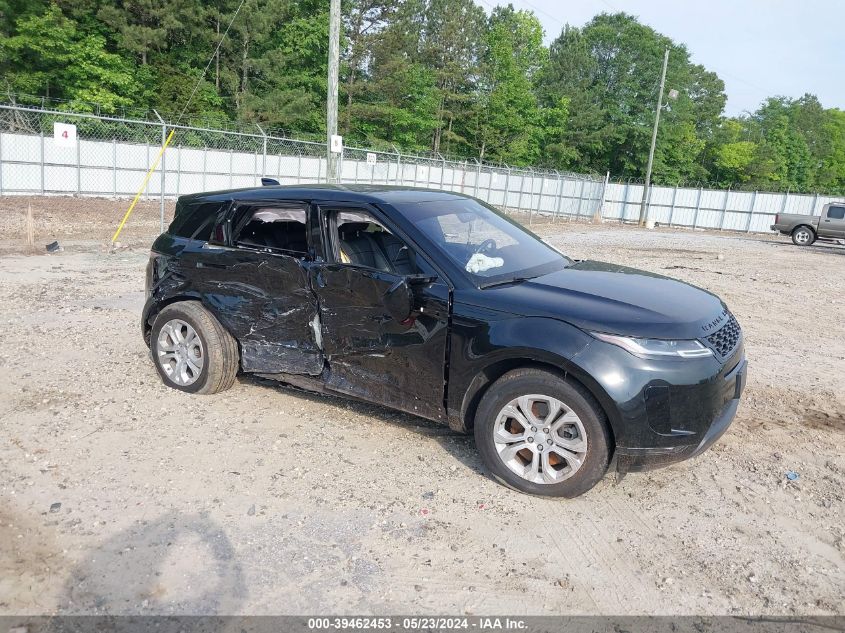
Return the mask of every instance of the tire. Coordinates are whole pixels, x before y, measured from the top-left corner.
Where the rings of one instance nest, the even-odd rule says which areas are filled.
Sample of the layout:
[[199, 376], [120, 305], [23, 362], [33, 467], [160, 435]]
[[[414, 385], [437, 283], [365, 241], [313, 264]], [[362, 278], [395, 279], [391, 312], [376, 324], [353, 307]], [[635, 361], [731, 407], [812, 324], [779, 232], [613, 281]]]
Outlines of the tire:
[[[233, 385], [239, 366], [238, 346], [234, 338], [226, 331], [215, 317], [197, 301], [183, 301], [166, 306], [157, 316], [152, 327], [150, 341], [151, 354], [156, 368], [164, 383], [173, 388], [190, 393], [213, 394], [226, 390]], [[192, 330], [196, 337], [191, 337]]]
[[803, 225], [796, 228], [792, 233], [791, 237], [794, 244], [798, 246], [808, 246], [814, 243], [816, 236], [812, 228]]
[[[611, 441], [605, 414], [590, 393], [581, 385], [564, 379], [553, 372], [526, 367], [508, 372], [489, 387], [479, 404], [474, 422], [474, 433], [477, 448], [485, 465], [496, 480], [509, 487], [533, 495], [572, 498], [587, 492], [603, 478], [609, 466]], [[522, 413], [525, 408], [529, 408], [534, 420], [541, 423], [531, 427], [531, 419]], [[554, 414], [555, 400], [560, 406], [559, 412]], [[518, 474], [515, 469], [525, 470], [525, 474]], [[517, 422], [521, 414], [524, 422]], [[559, 444], [566, 444], [570, 452]]]

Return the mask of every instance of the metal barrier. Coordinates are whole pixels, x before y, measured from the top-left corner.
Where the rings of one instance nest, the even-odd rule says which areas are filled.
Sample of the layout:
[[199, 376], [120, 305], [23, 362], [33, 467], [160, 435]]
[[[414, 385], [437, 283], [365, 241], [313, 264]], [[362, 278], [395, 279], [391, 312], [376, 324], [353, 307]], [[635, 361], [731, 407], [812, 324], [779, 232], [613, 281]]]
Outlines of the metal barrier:
[[[176, 132], [145, 192], [145, 197], [161, 199], [163, 215], [164, 199], [202, 191], [258, 186], [262, 176], [274, 177], [284, 184], [327, 182], [326, 146], [322, 143], [268, 135], [257, 125], [254, 132], [237, 131], [171, 124], [159, 118], [155, 121], [68, 112], [15, 105], [0, 105], [0, 195], [51, 194], [123, 197], [134, 195], [170, 129]], [[490, 164], [475, 160], [451, 160], [439, 155], [428, 156], [346, 147], [340, 158], [340, 182], [349, 183], [420, 186], [469, 194], [511, 213], [527, 215], [529, 224], [539, 216], [547, 220], [602, 217], [627, 221], [637, 219], [643, 184], [627, 182], [607, 182], [604, 177]], [[765, 232], [777, 212], [814, 214], [833, 196], [714, 190], [704, 188], [652, 187], [649, 196], [649, 218], [667, 225]], [[76, 143], [57, 143], [54, 137], [54, 123], [74, 123], [77, 136]]]

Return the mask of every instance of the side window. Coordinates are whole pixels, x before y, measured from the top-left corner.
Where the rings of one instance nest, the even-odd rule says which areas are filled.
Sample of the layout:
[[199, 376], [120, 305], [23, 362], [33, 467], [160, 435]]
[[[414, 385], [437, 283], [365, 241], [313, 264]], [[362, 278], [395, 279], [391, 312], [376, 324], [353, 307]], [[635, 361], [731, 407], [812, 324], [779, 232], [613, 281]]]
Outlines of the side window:
[[845, 218], [845, 206], [830, 206], [827, 215], [829, 219], [841, 219]]
[[173, 235], [181, 237], [207, 241], [210, 236], [211, 229], [221, 208], [221, 202], [197, 204], [189, 206], [177, 206], [176, 215], [168, 230]]
[[337, 258], [343, 263], [370, 268], [401, 275], [419, 274], [427, 268], [423, 261], [418, 261], [416, 254], [403, 240], [393, 234], [380, 222], [368, 213], [360, 211], [337, 211], [334, 224], [336, 231], [333, 235], [337, 248]]
[[212, 240], [213, 237], [212, 232], [217, 222], [217, 213], [211, 213], [205, 220], [191, 235], [192, 239], [208, 242]]
[[234, 244], [241, 247], [280, 252], [300, 257], [306, 256], [308, 252], [306, 226], [306, 209], [300, 206], [290, 206], [268, 207], [249, 206], [237, 214], [233, 239]]

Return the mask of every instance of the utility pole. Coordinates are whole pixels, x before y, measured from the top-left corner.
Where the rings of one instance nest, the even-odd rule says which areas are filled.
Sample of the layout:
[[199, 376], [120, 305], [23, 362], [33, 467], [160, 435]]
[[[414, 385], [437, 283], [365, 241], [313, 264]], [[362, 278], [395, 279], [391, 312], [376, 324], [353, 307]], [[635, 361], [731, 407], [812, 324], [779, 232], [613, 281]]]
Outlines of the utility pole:
[[661, 76], [658, 99], [650, 150], [648, 160], [639, 218], [639, 226], [644, 226], [646, 219], [648, 194], [649, 194], [651, 175], [659, 122], [661, 109], [663, 104], [663, 95], [669, 55], [668, 47], [665, 51]]
[[338, 181], [338, 154], [332, 151], [331, 144], [332, 136], [337, 135], [338, 109], [339, 53], [340, 15], [340, 0], [331, 0], [330, 9], [329, 32], [329, 45], [327, 95], [327, 160], [328, 166], [327, 181], [331, 183]]

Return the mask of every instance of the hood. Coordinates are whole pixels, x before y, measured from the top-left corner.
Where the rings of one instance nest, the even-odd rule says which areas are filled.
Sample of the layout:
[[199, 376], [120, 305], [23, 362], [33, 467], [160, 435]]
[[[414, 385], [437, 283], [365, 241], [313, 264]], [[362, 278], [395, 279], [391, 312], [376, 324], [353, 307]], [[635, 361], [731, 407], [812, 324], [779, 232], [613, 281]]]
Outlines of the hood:
[[713, 294], [684, 282], [636, 269], [595, 261], [581, 261], [561, 270], [529, 280], [482, 290], [485, 304], [492, 308], [517, 313], [526, 316], [546, 316], [563, 320], [582, 329], [645, 338], [684, 339], [702, 338], [716, 329], [727, 317], [727, 310], [723, 302]]

